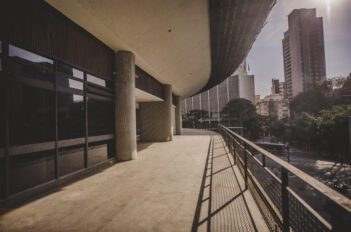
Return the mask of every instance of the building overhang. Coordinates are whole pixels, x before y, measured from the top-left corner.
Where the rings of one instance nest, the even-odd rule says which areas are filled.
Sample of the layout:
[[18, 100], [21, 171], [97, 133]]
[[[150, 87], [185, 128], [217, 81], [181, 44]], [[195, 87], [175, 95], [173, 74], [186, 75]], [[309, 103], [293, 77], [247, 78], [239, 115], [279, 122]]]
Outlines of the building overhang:
[[183, 96], [189, 96], [201, 90], [205, 90], [219, 83], [235, 71], [237, 67], [247, 54], [262, 26], [275, 0], [256, 0], [252, 1], [242, 0], [176, 0], [149, 1], [141, 0], [132, 0], [128, 1], [120, 0], [47, 0], [47, 2], [107, 45], [115, 51], [126, 50], [132, 51], [135, 55], [137, 65], [163, 84], [171, 84], [174, 93]]

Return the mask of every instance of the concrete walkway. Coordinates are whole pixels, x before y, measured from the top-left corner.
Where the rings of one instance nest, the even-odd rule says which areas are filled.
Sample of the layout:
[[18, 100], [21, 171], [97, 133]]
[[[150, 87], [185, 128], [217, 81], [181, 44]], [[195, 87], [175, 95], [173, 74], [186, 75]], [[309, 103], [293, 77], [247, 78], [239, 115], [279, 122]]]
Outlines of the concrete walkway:
[[242, 190], [242, 179], [235, 166], [234, 168], [219, 136], [210, 136], [207, 132], [195, 130], [185, 130], [186, 135], [176, 136], [172, 142], [158, 143], [143, 143], [138, 146], [139, 156], [137, 160], [117, 164], [97, 174], [69, 185], [50, 194], [0, 216], [0, 232], [17, 231], [39, 232], [46, 231], [64, 232], [77, 231], [197, 231], [266, 231], [266, 226], [249, 192]]

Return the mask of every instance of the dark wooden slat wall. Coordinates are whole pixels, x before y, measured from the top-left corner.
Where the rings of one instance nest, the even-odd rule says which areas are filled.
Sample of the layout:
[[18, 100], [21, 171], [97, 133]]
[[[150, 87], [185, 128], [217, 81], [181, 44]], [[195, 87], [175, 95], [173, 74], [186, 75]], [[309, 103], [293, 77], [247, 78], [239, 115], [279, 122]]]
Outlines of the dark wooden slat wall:
[[220, 83], [232, 74], [247, 55], [258, 34], [263, 26], [268, 15], [276, 0], [209, 0], [210, 27], [211, 47], [211, 74], [208, 82], [200, 92], [207, 90]]
[[40, 0], [2, 0], [0, 8], [0, 39], [5, 40], [15, 45], [64, 62], [73, 65], [93, 74], [105, 78], [112, 78], [114, 58], [114, 52], [103, 43], [45, 2]]
[[139, 67], [137, 66], [135, 67], [136, 77], [136, 83], [135, 81], [136, 88], [137, 88], [144, 91], [149, 93], [162, 99], [164, 99], [163, 89], [163, 85], [158, 81], [146, 72]]

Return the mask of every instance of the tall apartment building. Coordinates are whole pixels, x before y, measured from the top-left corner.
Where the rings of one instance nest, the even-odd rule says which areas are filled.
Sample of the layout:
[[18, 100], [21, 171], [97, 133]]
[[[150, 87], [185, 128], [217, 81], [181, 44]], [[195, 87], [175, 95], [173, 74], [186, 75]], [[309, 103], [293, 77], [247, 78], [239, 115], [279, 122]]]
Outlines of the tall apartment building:
[[272, 83], [271, 92], [273, 94], [281, 94], [285, 100], [286, 98], [287, 100], [287, 92], [286, 83], [284, 82], [279, 81], [279, 79], [272, 79]]
[[255, 105], [255, 94], [254, 75], [248, 75], [246, 68], [246, 62], [244, 61], [232, 75], [218, 85], [208, 90], [194, 96], [184, 99], [182, 106], [183, 112], [189, 112], [192, 110], [204, 110], [208, 112], [209, 118], [214, 121], [220, 121], [220, 113], [227, 103], [231, 100], [235, 98], [243, 98], [249, 100]]
[[325, 52], [324, 48], [323, 17], [316, 17], [316, 9], [295, 9], [289, 14], [288, 19], [289, 29], [284, 34], [284, 38], [282, 41], [283, 48], [284, 66], [285, 81], [287, 86], [287, 93], [290, 100], [299, 93], [304, 91], [309, 88], [313, 87], [318, 81], [325, 80], [326, 78]]

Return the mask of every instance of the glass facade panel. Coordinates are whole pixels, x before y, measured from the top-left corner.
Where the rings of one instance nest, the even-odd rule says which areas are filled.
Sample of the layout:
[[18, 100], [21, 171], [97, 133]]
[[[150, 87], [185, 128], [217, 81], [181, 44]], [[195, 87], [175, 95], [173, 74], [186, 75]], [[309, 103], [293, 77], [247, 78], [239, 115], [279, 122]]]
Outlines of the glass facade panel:
[[55, 178], [54, 165], [54, 151], [44, 151], [35, 153], [22, 155], [11, 157], [10, 162], [10, 170], [9, 181], [10, 185], [9, 188], [9, 193], [12, 194], [17, 193], [32, 187], [36, 186], [54, 179]]
[[[6, 72], [0, 72], [0, 199], [4, 199], [7, 185], [9, 196], [23, 191], [55, 179], [55, 157], [56, 151], [58, 156], [57, 165], [59, 176], [63, 176], [85, 169], [85, 153], [88, 157], [88, 166], [96, 165], [114, 156], [114, 141], [110, 136], [103, 139], [107, 141], [90, 142], [86, 151], [86, 127], [90, 129], [89, 136], [108, 135], [114, 133], [114, 103], [107, 96], [111, 96], [111, 90], [92, 86], [89, 93], [85, 93], [86, 73], [72, 67], [11, 45], [5, 45], [9, 48], [8, 61], [6, 67]], [[88, 81], [97, 85], [108, 88], [112, 82], [90, 75]], [[5, 162], [8, 156], [8, 170], [5, 174]], [[54, 148], [57, 140], [58, 150], [49, 150]], [[4, 58], [4, 54], [0, 54], [0, 63]], [[5, 149], [8, 137], [9, 150]], [[101, 138], [100, 137], [90, 139], [92, 140]], [[5, 182], [8, 175], [8, 183]], [[10, 154], [5, 154], [7, 150]]]
[[[3, 149], [4, 149], [5, 143], [5, 137], [6, 139], [5, 132], [5, 93], [6, 89], [4, 77], [3, 78], [1, 71], [0, 74], [0, 150]], [[1, 156], [1, 150], [0, 152], [0, 158]]]
[[113, 145], [113, 141], [105, 141], [101, 142], [89, 143], [88, 154], [88, 165], [91, 166], [98, 163], [102, 162], [112, 157], [114, 153], [113, 151], [114, 147]]
[[53, 71], [52, 69], [49, 69], [38, 66], [28, 65], [28, 63], [22, 63], [14, 62], [11, 59], [9, 63], [8, 61], [8, 68], [11, 74], [20, 78], [28, 78], [37, 80], [42, 81], [49, 82], [53, 83], [54, 78]]
[[52, 68], [53, 66], [53, 60], [49, 59], [31, 52], [25, 50], [12, 45], [9, 45], [9, 57], [12, 57], [14, 60], [23, 61], [21, 62], [25, 61], [29, 64], [33, 64], [38, 65], [49, 68]]
[[58, 162], [59, 174], [60, 176], [64, 176], [73, 172], [78, 171], [84, 168], [84, 149], [85, 151], [84, 145], [77, 145], [79, 146], [75, 146], [63, 148], [59, 149], [59, 154], [58, 152], [59, 158]]
[[[3, 199], [5, 196], [5, 160], [1, 154], [0, 153], [0, 199]], [[1, 153], [1, 150], [0, 152]]]
[[53, 90], [43, 89], [23, 84], [20, 82], [13, 81], [12, 86], [10, 89], [10, 97], [11, 101], [10, 108], [10, 136], [9, 134], [10, 141], [10, 145], [19, 145], [28, 144], [51, 141], [55, 140], [55, 134], [54, 130], [55, 126], [54, 115], [54, 94]]
[[106, 87], [106, 82], [105, 80], [89, 74], [87, 74], [87, 81], [100, 86]]
[[[3, 75], [2, 77], [2, 72], [0, 72], [0, 199], [3, 199], [5, 196], [5, 160], [4, 156], [5, 148], [5, 96], [5, 81]], [[1, 59], [2, 45], [0, 40], [0, 71], [2, 71], [2, 57]]]
[[58, 66], [58, 71], [70, 76], [72, 76], [83, 80], [84, 78], [84, 74], [83, 72], [68, 65], [61, 63], [59, 63]]
[[108, 134], [112, 134], [114, 131], [114, 105], [112, 99], [111, 101], [107, 99], [106, 100], [102, 98], [97, 98], [89, 96], [88, 99], [88, 135], [91, 136], [103, 135]]
[[64, 87], [71, 88], [75, 89], [82, 90], [84, 89], [84, 85], [83, 82], [74, 80], [69, 78], [63, 77], [58, 76], [56, 80], [57, 80], [57, 84]]
[[76, 94], [62, 92], [58, 92], [57, 96], [58, 108], [58, 136], [59, 140], [76, 138], [85, 137], [85, 124], [84, 101], [84, 97], [80, 95]]

